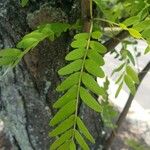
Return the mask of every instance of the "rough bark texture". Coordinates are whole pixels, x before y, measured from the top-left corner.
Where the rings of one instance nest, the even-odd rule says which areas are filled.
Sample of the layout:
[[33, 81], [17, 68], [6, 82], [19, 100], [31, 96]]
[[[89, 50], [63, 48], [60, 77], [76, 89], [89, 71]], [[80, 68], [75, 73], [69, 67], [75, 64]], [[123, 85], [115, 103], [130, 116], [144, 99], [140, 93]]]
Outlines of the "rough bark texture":
[[[70, 33], [66, 33], [52, 43], [47, 40], [43, 41], [40, 45], [25, 56], [23, 61], [14, 69], [8, 72], [7, 76], [0, 79], [0, 108], [1, 110], [0, 117], [4, 122], [5, 128], [2, 138], [5, 134], [5, 139], [9, 139], [8, 144], [3, 143], [3, 148], [7, 150], [13, 149], [20, 150], [48, 150], [51, 143], [54, 140], [48, 137], [48, 133], [51, 129], [48, 124], [50, 119], [52, 118], [55, 112], [52, 108], [53, 103], [57, 98], [59, 94], [54, 91], [61, 79], [57, 76], [57, 70], [65, 63], [64, 58], [68, 49], [68, 44], [71, 39]], [[54, 22], [58, 21], [61, 22], [74, 22], [79, 14], [79, 5], [72, 0], [51, 0], [47, 4], [47, 0], [36, 0], [38, 1], [31, 0], [28, 6], [24, 8], [22, 8], [17, 0], [0, 0], [0, 49], [8, 47], [15, 47], [16, 44], [25, 33], [29, 32], [41, 23]], [[91, 149], [98, 149], [101, 142], [101, 126], [99, 118], [100, 116], [83, 106], [82, 113], [83, 117], [94, 136], [97, 142]]]

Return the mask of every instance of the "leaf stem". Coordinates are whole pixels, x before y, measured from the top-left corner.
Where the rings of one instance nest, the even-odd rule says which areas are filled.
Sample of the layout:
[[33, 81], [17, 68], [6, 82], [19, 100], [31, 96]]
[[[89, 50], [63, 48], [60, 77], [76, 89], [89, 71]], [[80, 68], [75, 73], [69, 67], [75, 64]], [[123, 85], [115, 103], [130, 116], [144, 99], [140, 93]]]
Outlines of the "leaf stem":
[[91, 17], [90, 24], [89, 36], [87, 42], [86, 49], [83, 59], [82, 66], [80, 72], [79, 81], [78, 82], [77, 93], [76, 104], [75, 115], [75, 119], [73, 128], [74, 132], [72, 137], [72, 141], [74, 139], [75, 135], [76, 124], [77, 120], [78, 112], [78, 108], [80, 97], [80, 90], [82, 79], [82, 75], [84, 70], [85, 62], [88, 52], [90, 46], [90, 42], [93, 28], [92, 12], [92, 0], [90, 0], [90, 13]]

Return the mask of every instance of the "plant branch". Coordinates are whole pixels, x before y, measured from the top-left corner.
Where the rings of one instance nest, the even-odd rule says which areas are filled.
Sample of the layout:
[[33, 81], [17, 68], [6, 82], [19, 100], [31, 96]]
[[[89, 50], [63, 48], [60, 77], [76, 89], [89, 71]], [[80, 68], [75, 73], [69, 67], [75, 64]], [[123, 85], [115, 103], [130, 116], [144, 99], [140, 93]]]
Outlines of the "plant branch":
[[[107, 150], [109, 149], [113, 142], [119, 130], [119, 128], [120, 128], [128, 113], [130, 107], [134, 98], [135, 97], [131, 94], [130, 94], [125, 106], [118, 119], [116, 123], [117, 128], [111, 132], [111, 133], [108, 139], [106, 140], [105, 147], [104, 149]], [[136, 84], [136, 91], [137, 93], [138, 89], [147, 73], [149, 72], [150, 68], [150, 61], [145, 67], [139, 74], [139, 78], [140, 82], [137, 86]]]
[[129, 33], [126, 31], [124, 30], [122, 31], [115, 36], [110, 39], [104, 43], [104, 46], [109, 50], [106, 52], [109, 52], [113, 50], [120, 42], [121, 41], [129, 36]]

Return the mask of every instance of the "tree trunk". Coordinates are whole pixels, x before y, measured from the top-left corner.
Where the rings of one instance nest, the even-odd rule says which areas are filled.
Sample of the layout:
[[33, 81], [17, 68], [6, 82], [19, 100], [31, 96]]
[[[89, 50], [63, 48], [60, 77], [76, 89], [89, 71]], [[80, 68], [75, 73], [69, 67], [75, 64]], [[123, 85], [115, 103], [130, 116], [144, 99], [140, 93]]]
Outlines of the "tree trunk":
[[[1, 111], [0, 116], [4, 123], [4, 130], [1, 134], [0, 139], [0, 148], [16, 150], [48, 150], [54, 139], [48, 137], [48, 133], [52, 128], [48, 125], [50, 120], [56, 112], [53, 110], [52, 105], [57, 99], [59, 95], [55, 92], [55, 88], [61, 80], [57, 74], [57, 70], [65, 64], [64, 58], [68, 50], [68, 45], [71, 40], [72, 32], [69, 33], [65, 33], [53, 42], [46, 40], [41, 43], [38, 47], [29, 52], [15, 69], [9, 71], [0, 81], [0, 107]], [[31, 0], [28, 6], [23, 9], [19, 3], [19, 0], [0, 0], [0, 49], [8, 47], [15, 47], [16, 43], [20, 40], [22, 36], [34, 29], [39, 24], [51, 22], [67, 22], [71, 23], [75, 21], [80, 14], [80, 4], [71, 0], [49, 0], [36, 0]], [[96, 140], [96, 144], [90, 148], [93, 149], [98, 149], [98, 148], [102, 142], [101, 130], [102, 126], [99, 115], [84, 106], [81, 106], [81, 114], [86, 123]], [[1, 74], [5, 71], [1, 68]]]

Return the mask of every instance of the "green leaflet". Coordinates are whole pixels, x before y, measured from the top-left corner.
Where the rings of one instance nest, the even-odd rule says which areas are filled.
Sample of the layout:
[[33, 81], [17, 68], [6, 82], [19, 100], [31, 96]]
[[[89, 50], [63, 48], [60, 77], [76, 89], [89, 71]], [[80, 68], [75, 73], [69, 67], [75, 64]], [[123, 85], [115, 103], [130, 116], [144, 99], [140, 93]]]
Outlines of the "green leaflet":
[[97, 52], [96, 50], [91, 50], [93, 49], [89, 50], [88, 55], [88, 57], [94, 61], [96, 61], [94, 62], [98, 64], [96, 65], [103, 66], [105, 62], [104, 61], [103, 57], [98, 53]]
[[87, 91], [88, 90], [83, 89], [85, 88], [80, 87], [80, 96], [84, 103], [92, 109], [96, 111], [97, 112], [101, 112], [102, 109], [100, 105]]
[[85, 61], [85, 67], [88, 72], [97, 77], [103, 78], [105, 75], [103, 71], [95, 62], [95, 61], [88, 59]]
[[68, 146], [69, 144], [69, 142], [65, 142], [64, 144], [60, 146], [57, 150], [70, 150]]
[[142, 32], [142, 37], [146, 38], [144, 39], [149, 39], [150, 37], [150, 28], [146, 29]]
[[76, 146], [74, 142], [74, 141], [71, 140], [70, 145], [69, 146], [70, 150], [76, 150]]
[[135, 82], [133, 82], [131, 77], [127, 75], [125, 75], [124, 80], [126, 84], [130, 90], [133, 96], [134, 94], [135, 96], [136, 89], [134, 83]]
[[51, 41], [55, 40], [54, 39], [54, 33], [51, 28], [51, 24], [47, 24], [44, 26], [45, 27], [40, 30], [39, 31], [45, 35], [47, 38], [48, 36]]
[[89, 33], [78, 33], [80, 34], [76, 34], [74, 37], [74, 39], [79, 40], [87, 40], [89, 37]]
[[1, 58], [0, 59], [0, 66], [6, 66], [13, 65], [13, 64], [15, 60], [15, 58], [11, 57], [3, 57]]
[[56, 90], [59, 91], [64, 91], [68, 89], [74, 85], [78, 83], [78, 79], [79, 79], [80, 72], [78, 72], [73, 74], [72, 74], [64, 81], [58, 86]]
[[91, 49], [94, 49], [95, 50], [101, 54], [103, 54], [107, 52], [107, 51], [106, 47], [101, 44], [100, 42], [92, 41], [91, 40], [90, 45]]
[[98, 95], [105, 95], [105, 93], [104, 89], [100, 87], [96, 81], [95, 81], [93, 77], [86, 73], [83, 73], [82, 77], [82, 81], [85, 86], [93, 92]]
[[112, 74], [110, 75], [113, 76], [113, 74], [122, 70], [125, 65], [125, 63], [121, 64], [120, 66], [113, 70]]
[[127, 55], [129, 59], [132, 63], [134, 65], [135, 65], [135, 61], [133, 56], [130, 51], [127, 50]]
[[133, 36], [133, 37], [138, 39], [142, 38], [142, 35], [136, 30], [132, 28], [128, 29], [128, 30], [131, 36]]
[[45, 35], [45, 34], [42, 33], [37, 30], [34, 31], [24, 36], [23, 39], [32, 38], [36, 39], [40, 41], [44, 39]]
[[53, 106], [55, 108], [60, 108], [70, 101], [75, 99], [76, 97], [77, 90], [77, 86], [76, 85], [74, 86], [68, 90], [65, 94], [56, 101]]
[[122, 79], [124, 75], [124, 73], [120, 75], [116, 81], [115, 84], [118, 84]]
[[0, 53], [0, 66], [11, 66], [15, 63], [16, 59], [20, 56], [22, 52], [20, 50], [13, 48], [9, 48], [7, 49], [1, 50]]
[[84, 134], [87, 139], [93, 143], [95, 143], [95, 141], [91, 134], [90, 134], [88, 130], [81, 119], [78, 117], [77, 118], [77, 123], [78, 127], [83, 134]]
[[54, 130], [49, 133], [49, 136], [53, 137], [61, 134], [70, 128], [74, 125], [75, 116], [73, 115], [71, 116], [60, 124], [60, 125], [57, 126]]
[[55, 150], [66, 141], [70, 139], [73, 133], [73, 130], [71, 129], [67, 131], [62, 135], [61, 135], [59, 139], [58, 139], [50, 146], [50, 150]]
[[77, 130], [75, 130], [75, 138], [78, 143], [83, 149], [84, 150], [90, 150], [88, 146], [85, 141]]
[[132, 27], [134, 28], [134, 29], [140, 32], [143, 30], [144, 30], [149, 27], [150, 21], [150, 19], [142, 21], [140, 23]]
[[56, 37], [59, 37], [60, 36], [62, 32], [66, 32], [67, 30], [71, 28], [71, 25], [66, 23], [51, 23], [50, 25], [50, 29], [55, 33]]
[[71, 74], [72, 73], [80, 70], [82, 66], [83, 60], [79, 59], [80, 60], [75, 60], [75, 61], [60, 69], [58, 72], [59, 75], [64, 75]]
[[92, 38], [95, 39], [99, 39], [102, 35], [103, 34], [99, 31], [96, 31], [92, 33]]
[[139, 84], [139, 80], [138, 75], [130, 66], [127, 66], [126, 69], [127, 74], [130, 76], [135, 83]]
[[39, 41], [37, 39], [33, 38], [26, 38], [24, 39], [17, 44], [17, 48], [21, 48], [25, 49], [29, 47], [33, 47], [31, 46], [36, 44], [37, 45]]
[[61, 121], [68, 117], [69, 116], [75, 111], [76, 102], [77, 101], [73, 100], [69, 102], [65, 105], [65, 106], [60, 109], [52, 119], [50, 122], [50, 125], [53, 126], [57, 124]]
[[76, 40], [71, 43], [71, 46], [74, 48], [85, 48], [87, 44], [87, 40], [83, 39], [79, 40]]
[[26, 6], [29, 0], [21, 0], [21, 6], [24, 7]]
[[124, 24], [127, 26], [130, 26], [138, 23], [139, 21], [139, 16], [133, 16], [131, 17], [126, 19], [123, 23]]
[[76, 49], [72, 51], [68, 54], [66, 54], [68, 55], [64, 58], [69, 61], [78, 59], [83, 57], [85, 52], [85, 49], [83, 48], [79, 48], [81, 49]]
[[145, 50], [144, 54], [146, 54], [150, 52], [150, 47], [149, 44]]
[[115, 97], [115, 98], [118, 97], [119, 94], [122, 88], [123, 84], [123, 81], [119, 86], [116, 92]]
[[12, 48], [6, 48], [8, 49], [1, 50], [0, 53], [0, 58], [3, 57], [18, 57], [21, 53], [22, 52], [18, 49]]

